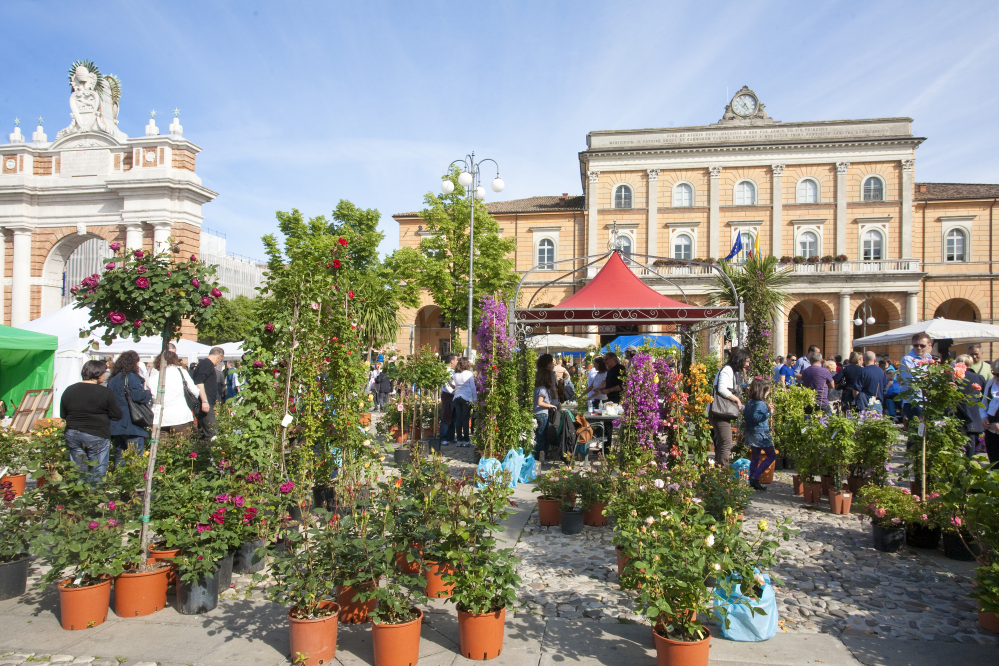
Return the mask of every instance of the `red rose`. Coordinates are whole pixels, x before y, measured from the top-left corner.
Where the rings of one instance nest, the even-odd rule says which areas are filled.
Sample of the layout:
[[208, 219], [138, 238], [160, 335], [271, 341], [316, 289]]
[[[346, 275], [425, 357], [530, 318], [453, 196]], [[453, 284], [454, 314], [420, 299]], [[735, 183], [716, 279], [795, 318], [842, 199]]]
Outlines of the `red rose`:
[[211, 298], [206, 296], [201, 298], [201, 305], [205, 307], [209, 306], [212, 302]]
[[222, 292], [217, 288], [213, 288], [210, 293], [212, 297], [217, 298], [221, 297], [222, 296]]
[[339, 239], [338, 237], [338, 242], [341, 246], [346, 247], [348, 243], [348, 241], [344, 238], [340, 237]]
[[191, 281], [191, 285], [196, 288], [200, 287], [200, 282], [197, 278], [193, 278]]
[[111, 322], [115, 324], [121, 324], [125, 322], [126, 318], [124, 314], [117, 312], [109, 312], [108, 317]]
[[348, 290], [348, 297], [349, 299], [353, 299], [355, 294], [354, 293], [351, 289], [349, 292]]
[[332, 263], [332, 267], [336, 269], [340, 268], [342, 263], [338, 260], [334, 259]]
[[141, 289], [145, 289], [149, 288], [150, 284], [148, 278], [144, 277], [140, 277], [135, 280], [136, 286]]
[[141, 259], [144, 257], [144, 253], [142, 250], [138, 249], [133, 252], [133, 256], [137, 259]]
[[110, 262], [105, 265], [106, 270], [112, 270], [115, 268], [116, 264], [114, 262]]
[[143, 274], [147, 272], [147, 266], [143, 265], [141, 265], [136, 268], [136, 270], [139, 274]]
[[253, 362], [253, 367], [258, 369], [263, 367], [263, 362], [258, 360]]
[[197, 261], [197, 256], [193, 254], [192, 254], [190, 258], [190, 259], [192, 262]]
[[269, 333], [273, 332], [274, 330], [274, 325], [270, 323], [269, 323], [265, 325], [265, 331]]
[[134, 321], [134, 326], [135, 328], [139, 328], [141, 326], [142, 322], [142, 320], [138, 319]]

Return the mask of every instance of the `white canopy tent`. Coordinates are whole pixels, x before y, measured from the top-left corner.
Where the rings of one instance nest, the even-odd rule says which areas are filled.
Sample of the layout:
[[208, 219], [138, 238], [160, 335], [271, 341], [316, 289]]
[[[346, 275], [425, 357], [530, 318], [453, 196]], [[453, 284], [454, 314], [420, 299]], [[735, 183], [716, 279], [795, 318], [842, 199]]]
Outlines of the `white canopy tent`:
[[[136, 351], [143, 358], [151, 358], [157, 356], [162, 348], [162, 337], [144, 336], [137, 343], [131, 339], [115, 339], [110, 346], [100, 341], [99, 348], [92, 353], [102, 355], [116, 355], [129, 350]], [[189, 340], [181, 339], [173, 342], [177, 348], [177, 353], [180, 358], [195, 359], [207, 356], [211, 347]]]
[[533, 336], [527, 339], [527, 345], [532, 348], [539, 349], [543, 349], [548, 352], [586, 351], [595, 345], [590, 338], [583, 338], [570, 336], [559, 334], [546, 334], [542, 335]]
[[[244, 353], [243, 346], [243, 341], [238, 342], [222, 343], [218, 345], [214, 345], [222, 348], [225, 352], [223, 360], [230, 360], [237, 361], [241, 360]], [[204, 350], [198, 352], [197, 357], [203, 358], [208, 356], [211, 346], [202, 345]]]
[[73, 304], [69, 304], [49, 314], [18, 326], [20, 329], [57, 336], [58, 342], [54, 367], [53, 390], [53, 417], [60, 417], [59, 409], [62, 393], [69, 386], [80, 381], [80, 372], [88, 357], [87, 352], [91, 341], [91, 337], [80, 338], [80, 330], [88, 326], [90, 315], [89, 309], [75, 309]]
[[925, 332], [933, 340], [951, 339], [956, 344], [985, 343], [999, 342], [999, 326], [981, 323], [937, 318], [853, 340], [851, 346], [876, 346], [898, 344], [908, 344], [915, 333]]

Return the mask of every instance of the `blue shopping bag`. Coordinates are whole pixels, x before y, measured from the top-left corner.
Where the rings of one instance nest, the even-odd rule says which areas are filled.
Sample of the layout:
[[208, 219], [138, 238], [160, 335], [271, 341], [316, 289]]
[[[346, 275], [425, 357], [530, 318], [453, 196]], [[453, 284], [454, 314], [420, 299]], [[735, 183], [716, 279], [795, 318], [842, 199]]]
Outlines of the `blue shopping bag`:
[[740, 473], [745, 472], [748, 478], [751, 463], [749, 459], [741, 458], [731, 463], [730, 467], [733, 471], [733, 478], [739, 478]]
[[503, 469], [509, 471], [511, 475], [509, 485], [512, 488], [516, 488], [520, 475], [521, 470], [524, 460], [524, 454], [519, 450], [511, 449], [506, 456], [502, 465]]
[[479, 462], [476, 475], [477, 483], [477, 487], [481, 488], [485, 486], [483, 480], [491, 482], [498, 472], [499, 474], [503, 468], [501, 463], [493, 457], [482, 457]]
[[537, 479], [536, 462], [532, 452], [525, 457], [521, 470], [519, 481], [521, 483], [528, 483], [533, 482]]
[[[715, 587], [714, 606], [714, 615], [721, 626], [721, 633], [724, 638], [735, 641], [748, 642], [756, 642], [768, 640], [777, 633], [779, 619], [775, 593], [770, 583], [770, 576], [763, 574], [765, 582], [759, 601], [750, 601], [750, 605], [730, 603], [742, 597], [739, 584], [735, 585], [729, 597], [721, 587]], [[718, 608], [723, 605], [727, 606], [729, 625], [727, 629]], [[754, 613], [753, 607], [763, 608], [765, 615]]]

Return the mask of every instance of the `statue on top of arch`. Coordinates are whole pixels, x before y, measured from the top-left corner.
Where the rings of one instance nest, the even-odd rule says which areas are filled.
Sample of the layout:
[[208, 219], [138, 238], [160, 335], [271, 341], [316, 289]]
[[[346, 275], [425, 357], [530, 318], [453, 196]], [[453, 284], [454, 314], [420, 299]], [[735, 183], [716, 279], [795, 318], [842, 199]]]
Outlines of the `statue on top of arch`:
[[69, 81], [73, 91], [70, 97], [70, 102], [72, 122], [68, 127], [58, 132], [56, 140], [73, 134], [89, 132], [103, 132], [119, 140], [127, 140], [127, 136], [117, 128], [121, 83], [117, 76], [110, 74], [102, 75], [96, 65], [87, 59], [74, 62], [69, 71]]

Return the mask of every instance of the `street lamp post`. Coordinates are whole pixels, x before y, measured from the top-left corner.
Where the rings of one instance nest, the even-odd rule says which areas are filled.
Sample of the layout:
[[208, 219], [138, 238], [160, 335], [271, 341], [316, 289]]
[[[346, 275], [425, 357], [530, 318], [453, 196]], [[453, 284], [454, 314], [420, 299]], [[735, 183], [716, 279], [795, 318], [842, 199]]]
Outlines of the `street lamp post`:
[[[853, 323], [857, 326], [862, 328], [862, 337], [866, 337], [866, 329], [868, 325], [873, 325], [877, 322], [874, 317], [868, 300], [865, 300], [860, 307], [859, 312]], [[866, 345], [862, 348], [866, 353]]]
[[[499, 174], [498, 162], [489, 158], [483, 159], [476, 162], [474, 150], [470, 155], [466, 155], [465, 158], [453, 161], [449, 167], [462, 163], [463, 169], [458, 178], [459, 184], [467, 190], [470, 212], [469, 245], [468, 307], [466, 355], [470, 354], [472, 344], [473, 324], [473, 292], [474, 238], [474, 202], [485, 198], [485, 190], [481, 184], [480, 165], [485, 162], [492, 162], [496, 169], [496, 176], [491, 183], [491, 189], [497, 193], [503, 190], [505, 185]], [[453, 193], [454, 185], [447, 177], [442, 182], [441, 189], [445, 195]]]

